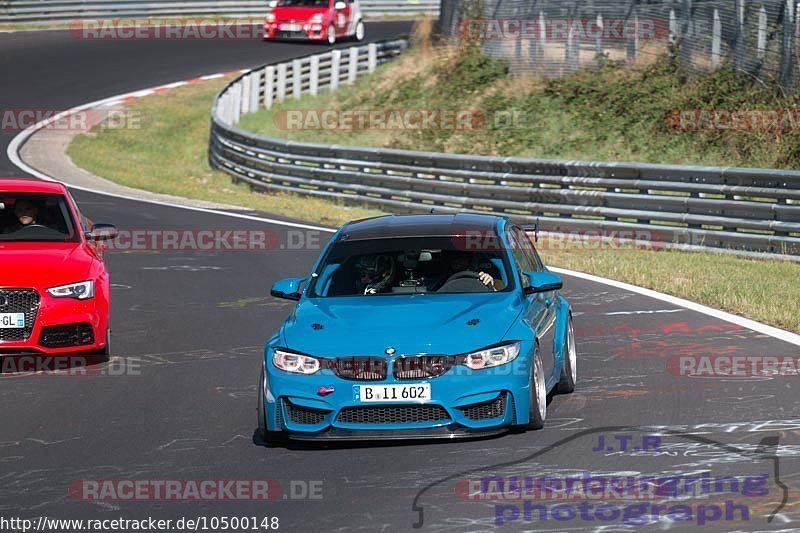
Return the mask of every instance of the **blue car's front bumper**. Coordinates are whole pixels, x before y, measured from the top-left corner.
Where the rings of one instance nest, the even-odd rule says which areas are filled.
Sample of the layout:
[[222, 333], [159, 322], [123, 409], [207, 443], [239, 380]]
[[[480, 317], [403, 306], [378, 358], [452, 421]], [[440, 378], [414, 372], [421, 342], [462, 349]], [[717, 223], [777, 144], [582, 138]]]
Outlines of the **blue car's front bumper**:
[[[397, 439], [464, 437], [499, 433], [515, 425], [526, 424], [528, 420], [530, 376], [530, 361], [526, 350], [513, 362], [499, 367], [474, 371], [464, 366], [454, 367], [438, 377], [416, 380], [396, 380], [390, 376], [380, 381], [363, 381], [340, 378], [330, 369], [323, 369], [312, 375], [301, 375], [278, 370], [271, 362], [272, 348], [268, 345], [265, 351], [266, 385], [263, 393], [266, 430], [285, 432], [295, 439]], [[431, 400], [423, 403], [371, 402], [362, 404], [354, 393], [354, 387], [365, 385], [410, 385], [429, 382], [431, 389]]]

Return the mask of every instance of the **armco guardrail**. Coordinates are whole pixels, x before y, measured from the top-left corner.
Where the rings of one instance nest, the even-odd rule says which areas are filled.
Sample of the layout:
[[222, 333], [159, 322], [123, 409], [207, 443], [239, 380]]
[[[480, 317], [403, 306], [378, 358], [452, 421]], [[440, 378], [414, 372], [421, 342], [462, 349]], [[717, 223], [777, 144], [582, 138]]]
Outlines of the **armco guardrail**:
[[404, 50], [405, 43], [395, 41], [334, 51], [289, 62], [261, 67], [233, 81], [219, 94], [213, 106], [209, 156], [211, 164], [257, 189], [284, 191], [360, 202], [398, 211], [474, 211], [504, 214], [522, 222], [537, 222], [544, 231], [620, 234], [680, 247], [726, 248], [743, 254], [776, 253], [800, 259], [800, 172], [781, 170], [573, 161], [445, 154], [295, 142], [257, 135], [235, 127], [241, 114], [252, 112], [288, 97], [340, 86]]
[[[159, 0], [155, 1], [139, 0], [9, 0], [4, 2], [0, 0], [0, 23], [43, 23], [69, 20], [103, 18], [115, 19], [124, 18], [144, 18], [186, 16], [215, 16], [264, 17], [268, 9], [266, 0]], [[361, 5], [364, 16], [412, 16], [422, 14], [435, 15], [439, 13], [440, 0], [362, 0]]]

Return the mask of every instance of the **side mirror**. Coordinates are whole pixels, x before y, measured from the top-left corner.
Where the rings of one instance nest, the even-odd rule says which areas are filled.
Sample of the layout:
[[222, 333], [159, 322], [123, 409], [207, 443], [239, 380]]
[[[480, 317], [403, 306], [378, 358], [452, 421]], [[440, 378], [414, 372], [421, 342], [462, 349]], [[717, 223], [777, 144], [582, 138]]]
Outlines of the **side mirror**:
[[346, 3], [342, 1], [337, 1], [334, 5], [334, 9], [339, 10], [344, 10], [346, 7]]
[[288, 278], [280, 280], [274, 283], [271, 289], [270, 293], [273, 297], [296, 301], [301, 299], [301, 285], [308, 279], [304, 277], [302, 278]]
[[272, 0], [268, 2], [268, 7], [273, 8], [277, 7], [278, 1], [279, 0]]
[[523, 289], [523, 293], [527, 295], [552, 291], [558, 290], [563, 287], [563, 282], [559, 276], [546, 271], [532, 271], [523, 273], [530, 281], [530, 286]]
[[107, 240], [111, 240], [117, 237], [118, 231], [114, 225], [108, 224], [94, 224], [91, 230], [85, 234], [87, 239], [98, 241]]

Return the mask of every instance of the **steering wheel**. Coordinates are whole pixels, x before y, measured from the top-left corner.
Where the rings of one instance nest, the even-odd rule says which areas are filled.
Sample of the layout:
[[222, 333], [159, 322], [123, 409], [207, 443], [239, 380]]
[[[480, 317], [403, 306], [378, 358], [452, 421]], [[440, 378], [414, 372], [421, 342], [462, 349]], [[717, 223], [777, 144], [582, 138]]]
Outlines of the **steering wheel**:
[[436, 292], [489, 292], [492, 290], [480, 280], [478, 272], [465, 270], [457, 272], [449, 276], [447, 279]]
[[50, 229], [49, 227], [42, 224], [36, 223], [32, 223], [27, 225], [23, 225], [18, 231], [20, 231], [31, 228], [43, 228]]
[[18, 234], [32, 232], [37, 233], [44, 236], [51, 235], [56, 235], [63, 236], [63, 234], [57, 230], [45, 225], [37, 223], [33, 223], [31, 224], [25, 225], [20, 228], [13, 233]]

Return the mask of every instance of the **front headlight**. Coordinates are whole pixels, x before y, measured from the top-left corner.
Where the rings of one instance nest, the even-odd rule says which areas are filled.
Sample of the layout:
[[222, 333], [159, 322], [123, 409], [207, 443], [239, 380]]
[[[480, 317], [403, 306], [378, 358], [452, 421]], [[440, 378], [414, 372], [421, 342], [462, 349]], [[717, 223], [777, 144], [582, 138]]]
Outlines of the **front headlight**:
[[516, 359], [520, 352], [520, 342], [513, 342], [506, 344], [490, 347], [474, 352], [465, 355], [463, 364], [472, 369], [477, 370], [506, 364]]
[[266, 16], [266, 21], [269, 22], [274, 22], [276, 19], [275, 15], [272, 13], [268, 13]]
[[94, 282], [91, 280], [50, 288], [46, 291], [52, 296], [58, 298], [67, 297], [82, 300], [88, 299], [94, 297]]
[[275, 349], [273, 353], [273, 364], [280, 369], [289, 372], [305, 374], [307, 375], [316, 373], [320, 368], [320, 360], [314, 357], [278, 349]]
[[309, 18], [309, 22], [312, 23], [321, 23], [323, 20], [324, 16], [322, 13], [318, 13]]

